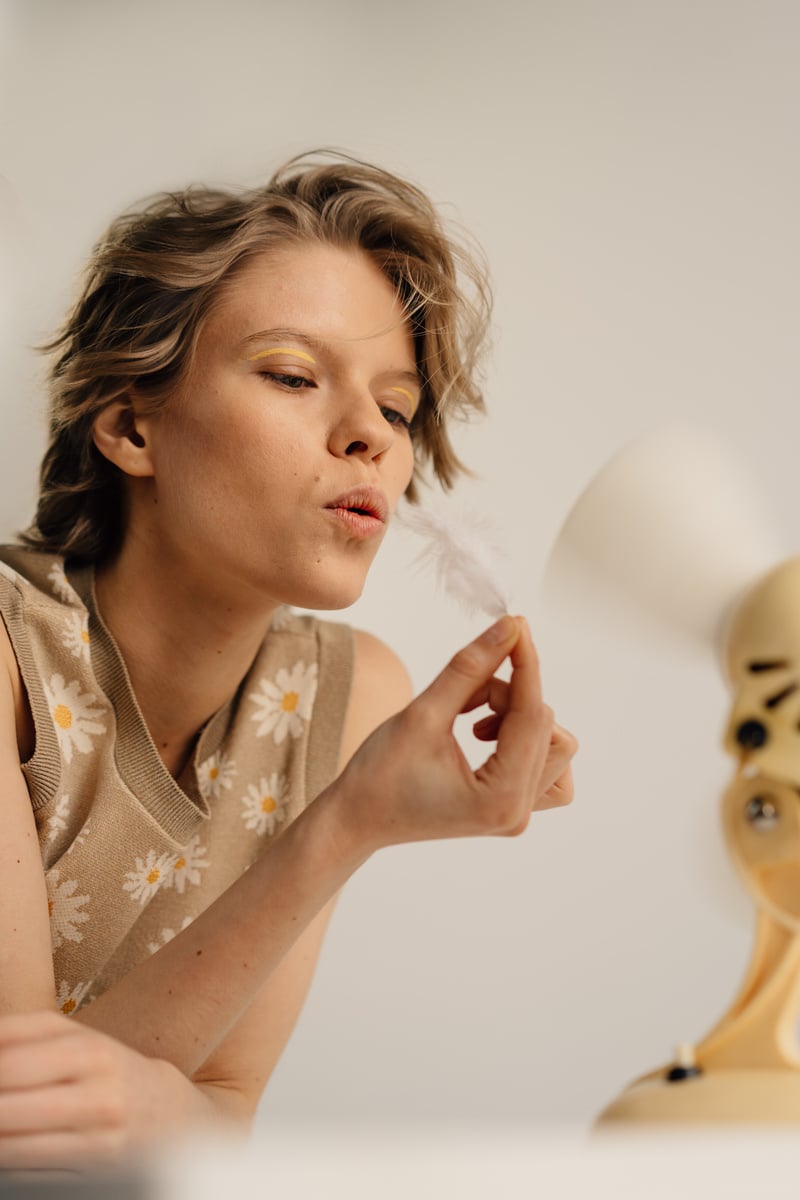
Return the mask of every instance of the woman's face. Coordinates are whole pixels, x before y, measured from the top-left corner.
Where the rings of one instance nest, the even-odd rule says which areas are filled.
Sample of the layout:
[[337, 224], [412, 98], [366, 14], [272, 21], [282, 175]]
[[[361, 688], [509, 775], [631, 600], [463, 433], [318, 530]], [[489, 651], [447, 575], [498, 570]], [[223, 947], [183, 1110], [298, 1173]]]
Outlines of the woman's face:
[[186, 380], [157, 415], [136, 421], [149, 452], [153, 475], [132, 481], [129, 537], [146, 539], [148, 553], [182, 569], [204, 587], [231, 589], [245, 601], [288, 603], [310, 608], [340, 608], [357, 599], [392, 512], [412, 476], [413, 452], [408, 425], [421, 396], [412, 338], [391, 285], [364, 253], [320, 244], [305, 244], [253, 257], [229, 282], [199, 335], [196, 356]]

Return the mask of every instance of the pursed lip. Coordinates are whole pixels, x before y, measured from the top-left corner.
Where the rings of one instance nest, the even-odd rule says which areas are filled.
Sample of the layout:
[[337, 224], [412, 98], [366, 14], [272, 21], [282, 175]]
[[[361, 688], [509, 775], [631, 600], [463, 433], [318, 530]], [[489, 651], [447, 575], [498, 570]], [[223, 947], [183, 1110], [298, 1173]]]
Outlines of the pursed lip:
[[370, 486], [360, 486], [352, 489], [338, 496], [324, 507], [331, 509], [343, 509], [364, 514], [385, 523], [389, 512], [388, 502], [382, 491], [378, 488]]

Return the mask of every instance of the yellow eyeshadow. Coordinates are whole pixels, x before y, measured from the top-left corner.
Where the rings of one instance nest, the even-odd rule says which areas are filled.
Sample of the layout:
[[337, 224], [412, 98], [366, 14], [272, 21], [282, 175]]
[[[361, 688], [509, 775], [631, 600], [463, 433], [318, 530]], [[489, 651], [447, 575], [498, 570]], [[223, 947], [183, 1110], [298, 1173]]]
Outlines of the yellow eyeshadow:
[[416, 411], [418, 403], [411, 391], [401, 386], [392, 386], [389, 390], [400, 393], [408, 398], [411, 404], [412, 417]]
[[305, 360], [316, 366], [316, 361], [311, 355], [304, 351], [298, 349], [287, 347], [277, 347], [260, 351], [250, 357], [247, 361], [254, 361], [271, 356], [282, 354], [289, 354]]

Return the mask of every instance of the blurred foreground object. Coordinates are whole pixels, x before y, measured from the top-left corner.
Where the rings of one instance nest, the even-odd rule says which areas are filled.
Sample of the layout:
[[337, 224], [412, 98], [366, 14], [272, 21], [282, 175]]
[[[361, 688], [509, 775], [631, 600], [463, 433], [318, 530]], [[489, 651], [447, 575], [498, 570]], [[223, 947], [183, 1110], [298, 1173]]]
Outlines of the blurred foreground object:
[[599, 578], [661, 620], [662, 629], [678, 629], [715, 645], [733, 696], [723, 742], [737, 766], [721, 802], [726, 848], [758, 907], [755, 943], [743, 984], [728, 1012], [698, 1044], [678, 1046], [674, 1062], [635, 1081], [599, 1116], [601, 1127], [619, 1121], [800, 1123], [800, 1048], [796, 1037], [800, 1006], [800, 557], [779, 562], [784, 555], [746, 469], [714, 439], [687, 429], [671, 429], [632, 444], [603, 469], [570, 512], [551, 558], [545, 587], [563, 592], [582, 580], [582, 592]]

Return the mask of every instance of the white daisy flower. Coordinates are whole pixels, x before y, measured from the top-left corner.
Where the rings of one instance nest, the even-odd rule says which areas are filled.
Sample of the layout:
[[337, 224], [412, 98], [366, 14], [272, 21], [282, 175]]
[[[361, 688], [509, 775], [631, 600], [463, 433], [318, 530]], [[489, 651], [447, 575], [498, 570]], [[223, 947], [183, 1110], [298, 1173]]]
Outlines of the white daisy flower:
[[89, 817], [74, 840], [67, 849], [66, 853], [70, 855], [75, 847], [82, 845], [91, 831], [91, 817]]
[[74, 893], [78, 885], [77, 879], [61, 881], [59, 868], [55, 868], [49, 872], [47, 879], [48, 907], [50, 917], [52, 949], [57, 949], [66, 941], [78, 943], [83, 940], [83, 934], [76, 927], [90, 920], [89, 914], [80, 910], [91, 901], [89, 895], [75, 896]]
[[65, 620], [65, 632], [62, 638], [62, 644], [66, 646], [75, 658], [82, 658], [88, 663], [90, 659], [90, 637], [88, 629], [88, 614], [72, 613]]
[[272, 834], [276, 826], [285, 819], [288, 785], [285, 776], [274, 773], [267, 778], [262, 776], [258, 783], [249, 785], [247, 795], [242, 797], [243, 811], [241, 815], [247, 829], [254, 830], [259, 836], [267, 833]]
[[48, 575], [48, 579], [52, 586], [53, 592], [57, 598], [65, 602], [74, 601], [78, 599], [77, 595], [68, 580], [62, 563], [56, 562], [52, 566]]
[[296, 738], [302, 735], [304, 723], [311, 717], [317, 686], [317, 663], [307, 666], [299, 660], [290, 671], [280, 667], [274, 682], [263, 678], [259, 683], [260, 692], [253, 693], [248, 698], [260, 707], [250, 719], [259, 723], [256, 732], [258, 738], [271, 732], [275, 743], [281, 744], [288, 734]]
[[222, 788], [229, 790], [237, 773], [235, 761], [221, 751], [217, 751], [198, 766], [198, 783], [201, 794], [204, 798], [219, 798]]
[[62, 831], [66, 829], [67, 823], [66, 819], [68, 815], [71, 800], [69, 794], [65, 794], [57, 801], [54, 813], [49, 818], [47, 822], [47, 843], [50, 844], [54, 842]]
[[183, 931], [192, 923], [193, 917], [186, 915], [178, 931], [168, 928], [162, 928], [157, 941], [148, 943], [148, 951], [151, 955], [155, 953], [174, 938], [177, 932]]
[[70, 988], [68, 981], [62, 981], [58, 986], [56, 1001], [59, 1011], [68, 1016], [72, 1015], [79, 1006], [91, 983], [79, 983]]
[[95, 719], [103, 714], [103, 709], [92, 707], [95, 697], [92, 692], [80, 693], [80, 681], [74, 680], [67, 685], [60, 674], [53, 674], [48, 685], [44, 682], [44, 689], [62, 752], [67, 763], [72, 761], [73, 748], [84, 754], [93, 751], [91, 737], [105, 732], [106, 726]]
[[177, 858], [169, 875], [164, 882], [164, 886], [174, 888], [183, 895], [187, 882], [197, 885], [201, 882], [201, 870], [209, 866], [209, 862], [206, 856], [206, 848], [200, 845], [200, 835], [196, 833]]
[[151, 848], [144, 859], [137, 856], [134, 870], [127, 872], [123, 890], [130, 892], [132, 901], [138, 900], [143, 907], [153, 897], [168, 877], [178, 856], [163, 852], [159, 855]]
[[274, 631], [281, 631], [288, 627], [291, 623], [294, 616], [294, 611], [289, 605], [281, 605], [276, 609], [274, 614], [270, 623], [270, 629]]

